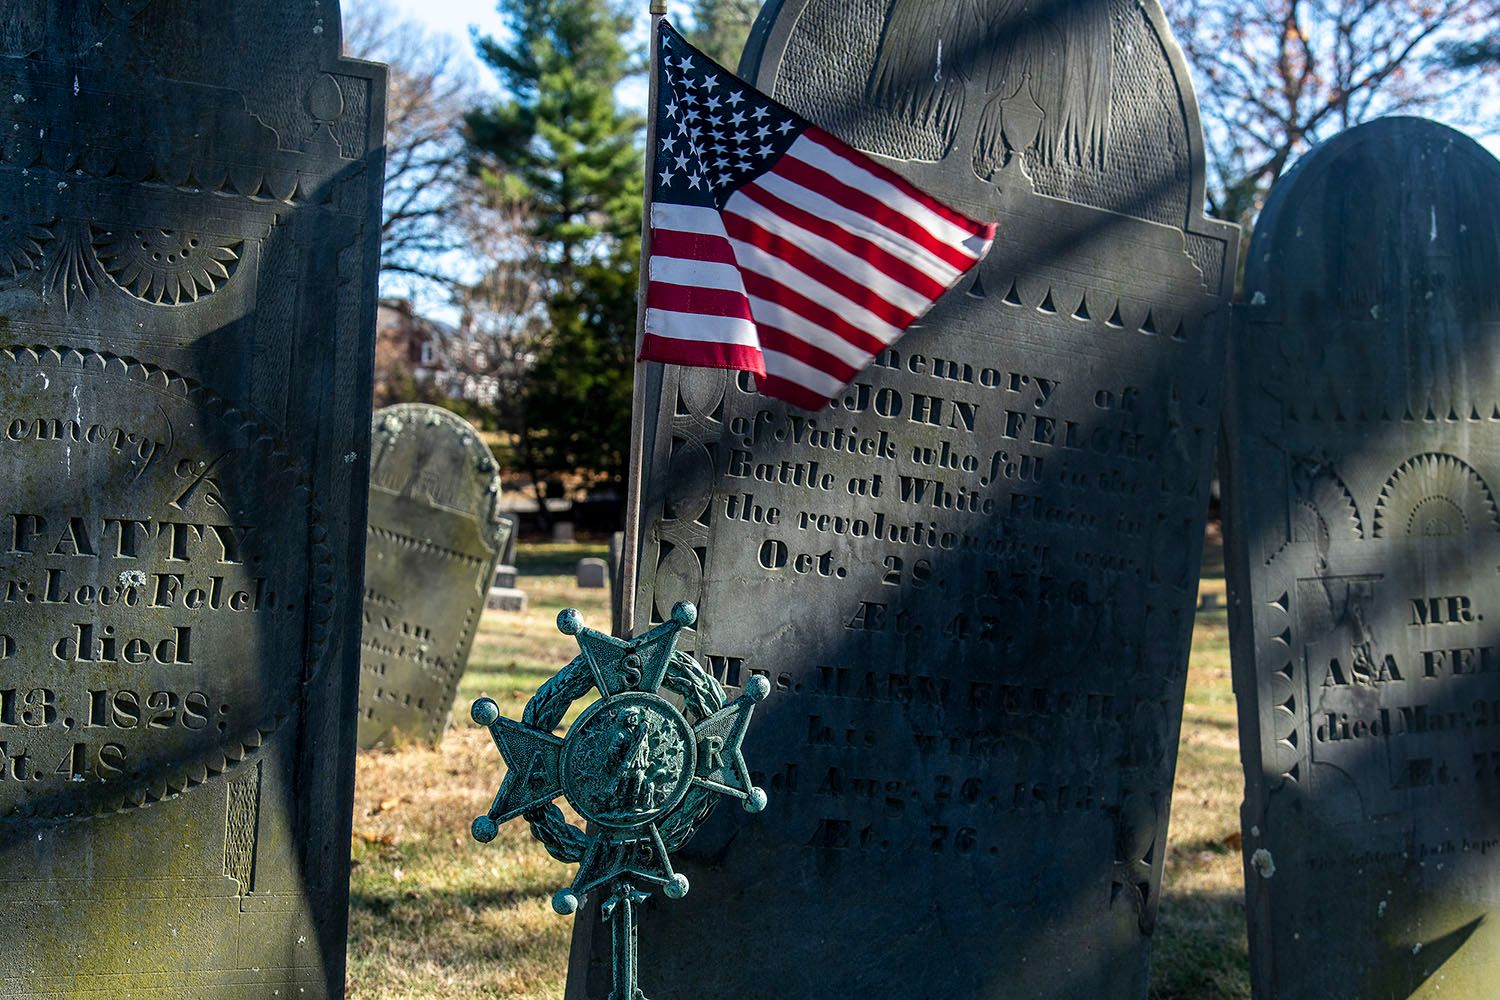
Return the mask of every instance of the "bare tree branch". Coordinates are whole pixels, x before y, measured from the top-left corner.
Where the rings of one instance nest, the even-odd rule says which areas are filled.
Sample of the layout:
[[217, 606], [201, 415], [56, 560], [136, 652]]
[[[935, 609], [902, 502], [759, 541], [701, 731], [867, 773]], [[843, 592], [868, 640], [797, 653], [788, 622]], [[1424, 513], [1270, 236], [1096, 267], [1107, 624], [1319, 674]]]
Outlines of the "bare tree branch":
[[1210, 156], [1209, 206], [1215, 214], [1246, 225], [1253, 220], [1272, 184], [1300, 153], [1338, 131], [1375, 116], [1396, 113], [1426, 113], [1440, 116], [1460, 126], [1478, 124], [1472, 113], [1494, 94], [1494, 67], [1463, 67], [1437, 57], [1456, 40], [1488, 35], [1500, 30], [1500, 7], [1491, 0], [1183, 0], [1168, 6], [1174, 30], [1194, 70]]
[[468, 172], [461, 128], [463, 112], [476, 101], [476, 86], [454, 41], [431, 35], [421, 24], [397, 13], [388, 0], [363, 0], [347, 6], [344, 16], [344, 45], [346, 54], [388, 63], [390, 84], [387, 99], [385, 207], [382, 223], [382, 284], [386, 294], [427, 295], [448, 302], [459, 284], [473, 276], [454, 272], [468, 255], [458, 253], [469, 236], [456, 222], [459, 205], [480, 197]]

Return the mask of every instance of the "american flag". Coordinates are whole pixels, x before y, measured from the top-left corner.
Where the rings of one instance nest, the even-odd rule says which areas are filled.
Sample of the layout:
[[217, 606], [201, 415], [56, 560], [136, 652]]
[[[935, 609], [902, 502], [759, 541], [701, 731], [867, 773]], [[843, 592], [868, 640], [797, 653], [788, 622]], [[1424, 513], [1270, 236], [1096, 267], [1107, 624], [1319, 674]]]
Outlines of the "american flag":
[[688, 43], [663, 20], [659, 34], [654, 195], [650, 210], [649, 284], [641, 360], [754, 372], [761, 393], [813, 411], [822, 408], [986, 255], [994, 239], [994, 225], [978, 223], [932, 199], [902, 177], [749, 87]]

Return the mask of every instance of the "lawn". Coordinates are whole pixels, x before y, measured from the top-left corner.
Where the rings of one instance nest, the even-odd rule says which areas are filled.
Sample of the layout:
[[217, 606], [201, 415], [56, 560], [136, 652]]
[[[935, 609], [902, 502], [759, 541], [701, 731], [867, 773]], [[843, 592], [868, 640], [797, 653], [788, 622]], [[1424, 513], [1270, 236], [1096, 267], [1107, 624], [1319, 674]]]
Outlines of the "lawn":
[[[483, 848], [470, 839], [466, 823], [486, 808], [501, 777], [499, 757], [485, 734], [467, 721], [468, 706], [480, 695], [495, 698], [507, 715], [518, 716], [531, 692], [575, 655], [576, 643], [556, 630], [555, 613], [563, 607], [578, 607], [587, 624], [608, 629], [608, 592], [576, 589], [572, 570], [579, 558], [604, 555], [603, 545], [520, 545], [517, 559], [531, 606], [525, 614], [486, 613], [455, 710], [455, 723], [439, 752], [418, 748], [360, 754], [356, 793], [350, 911], [349, 1000], [441, 1000], [472, 997], [555, 1000], [562, 994], [571, 921], [553, 914], [549, 898], [569, 875], [530, 838], [524, 823], [506, 824], [495, 842]], [[1152, 1000], [1237, 1000], [1249, 997], [1238, 841], [1238, 808], [1242, 792], [1223, 600], [1220, 610], [1200, 614], [1194, 637], [1162, 903], [1154, 945]], [[1211, 558], [1202, 590], [1223, 593], [1222, 571]]]

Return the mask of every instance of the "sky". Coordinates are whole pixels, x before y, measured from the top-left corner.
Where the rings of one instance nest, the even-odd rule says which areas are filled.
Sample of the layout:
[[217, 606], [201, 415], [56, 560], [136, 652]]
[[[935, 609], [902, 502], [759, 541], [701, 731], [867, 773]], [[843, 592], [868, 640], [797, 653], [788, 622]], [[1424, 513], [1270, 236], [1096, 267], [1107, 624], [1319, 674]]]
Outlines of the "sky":
[[[475, 27], [483, 34], [497, 34], [501, 32], [501, 23], [496, 8], [496, 0], [388, 0], [396, 9], [420, 23], [433, 33], [449, 35], [460, 43], [461, 49], [473, 58], [470, 30]], [[644, 79], [628, 81], [616, 94], [623, 103], [636, 110], [643, 110], [648, 98]], [[494, 78], [487, 70], [480, 68], [475, 79], [483, 86], [493, 86]], [[643, 0], [640, 4], [643, 33], [649, 5]], [[342, 0], [347, 9], [363, 0]], [[474, 58], [475, 67], [483, 66]]]
[[[494, 0], [392, 0], [395, 6], [416, 19], [426, 24], [431, 31], [450, 34], [461, 40], [467, 40], [470, 26], [477, 26], [486, 33], [498, 31], [500, 26]], [[360, 0], [344, 0], [347, 5], [357, 4]]]

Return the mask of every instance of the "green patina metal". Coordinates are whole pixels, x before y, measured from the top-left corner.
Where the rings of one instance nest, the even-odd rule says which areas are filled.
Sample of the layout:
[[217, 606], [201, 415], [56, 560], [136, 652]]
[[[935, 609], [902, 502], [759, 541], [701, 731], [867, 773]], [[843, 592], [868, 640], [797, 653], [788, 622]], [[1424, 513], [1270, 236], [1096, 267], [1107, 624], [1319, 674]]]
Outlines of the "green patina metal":
[[[563, 915], [575, 912], [586, 893], [601, 889], [607, 894], [600, 911], [612, 926], [613, 989], [610, 1000], [646, 1000], [637, 983], [636, 950], [638, 907], [656, 886], [674, 900], [688, 893], [688, 878], [672, 869], [670, 855], [691, 838], [721, 795], [739, 799], [748, 812], [761, 812], [768, 802], [763, 790], [753, 786], [741, 746], [756, 705], [771, 693], [765, 677], [751, 676], [741, 697], [729, 702], [724, 688], [689, 655], [676, 649], [680, 630], [696, 623], [696, 609], [685, 601], [673, 607], [671, 619], [634, 640], [622, 640], [583, 626], [580, 613], [570, 608], [558, 614], [558, 629], [577, 638], [581, 654], [539, 689], [527, 705], [520, 722], [501, 717], [497, 703], [487, 698], [474, 702], [473, 721], [488, 728], [508, 770], [489, 813], [474, 820], [471, 834], [482, 843], [493, 841], [501, 824], [520, 815], [556, 860], [580, 865], [573, 883], [553, 896], [554, 910]], [[571, 705], [594, 689], [600, 694], [561, 738], [553, 734]], [[587, 832], [567, 822], [554, 800], [562, 796], [589, 824]]]

